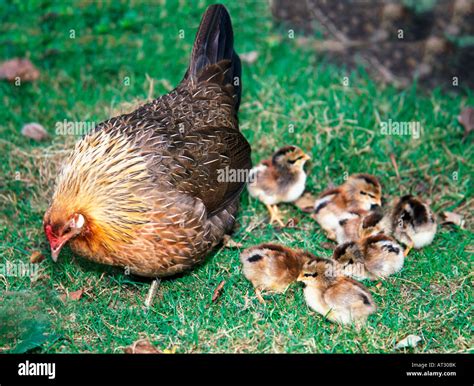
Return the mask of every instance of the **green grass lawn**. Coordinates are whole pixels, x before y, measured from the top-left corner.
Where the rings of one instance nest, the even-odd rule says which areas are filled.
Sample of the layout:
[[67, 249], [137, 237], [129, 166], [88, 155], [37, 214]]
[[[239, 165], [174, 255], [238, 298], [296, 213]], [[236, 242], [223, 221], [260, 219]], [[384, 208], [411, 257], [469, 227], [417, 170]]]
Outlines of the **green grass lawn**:
[[[63, 2], [24, 2], [16, 0], [0, 4], [0, 60], [28, 56], [42, 72], [40, 80], [19, 87], [0, 81], [0, 262], [27, 263], [31, 252], [39, 249], [47, 258], [40, 265], [37, 279], [0, 275], [0, 350], [45, 352], [119, 352], [141, 337], [147, 337], [160, 349], [175, 349], [178, 353], [203, 352], [393, 352], [395, 343], [412, 333], [423, 338], [413, 352], [465, 352], [471, 350], [472, 253], [473, 155], [472, 136], [463, 140], [463, 130], [456, 118], [462, 108], [474, 104], [472, 90], [451, 94], [441, 90], [421, 91], [415, 84], [403, 91], [374, 83], [363, 70], [346, 71], [296, 43], [298, 34], [291, 40], [285, 28], [274, 24], [266, 1], [245, 2], [245, 6], [225, 1], [233, 20], [237, 53], [258, 52], [257, 62], [243, 65], [243, 97], [240, 113], [241, 129], [253, 147], [253, 161], [257, 162], [283, 144], [297, 144], [313, 155], [307, 189], [316, 194], [332, 183], [342, 183], [345, 173], [368, 172], [380, 177], [387, 200], [401, 194], [418, 193], [431, 201], [434, 212], [453, 211], [465, 215], [468, 230], [453, 226], [441, 226], [432, 245], [410, 254], [402, 272], [381, 283], [367, 283], [379, 308], [362, 331], [331, 324], [306, 306], [300, 286], [295, 284], [284, 294], [268, 296], [266, 305], [260, 304], [241, 272], [238, 249], [219, 248], [207, 258], [207, 262], [188, 273], [162, 282], [152, 308], [146, 314], [142, 308], [150, 282], [125, 275], [121, 270], [93, 264], [74, 256], [66, 247], [55, 265], [51, 260], [41, 224], [52, 190], [58, 163], [75, 138], [55, 135], [55, 123], [62, 120], [100, 122], [150, 95], [156, 97], [171, 90], [180, 81], [186, 69], [192, 44], [202, 14], [209, 2], [161, 1], [154, 4], [148, 1], [105, 2], [102, 8], [91, 1]], [[277, 230], [268, 224], [265, 207], [244, 193], [234, 240], [246, 247], [262, 242], [274, 241], [308, 250], [325, 257], [332, 251], [323, 247], [327, 241], [317, 223], [291, 205], [281, 205], [286, 218], [299, 218], [297, 228]], [[420, 138], [380, 135], [380, 121], [420, 121], [422, 130]], [[20, 135], [22, 125], [29, 122], [40, 122], [52, 136], [40, 144]], [[213, 290], [225, 279], [225, 286], [217, 302], [211, 303]], [[64, 294], [84, 290], [80, 300], [65, 299]], [[399, 169], [399, 179], [389, 156], [393, 153]], [[347, 75], [350, 86], [342, 85]]]

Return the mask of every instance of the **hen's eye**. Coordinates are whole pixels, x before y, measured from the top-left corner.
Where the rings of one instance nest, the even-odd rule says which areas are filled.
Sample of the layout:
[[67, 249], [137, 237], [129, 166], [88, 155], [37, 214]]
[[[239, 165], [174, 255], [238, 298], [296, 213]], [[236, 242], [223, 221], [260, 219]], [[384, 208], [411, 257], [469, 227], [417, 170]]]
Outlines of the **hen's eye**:
[[69, 226], [67, 226], [64, 230], [64, 232], [62, 233], [66, 234], [70, 232], [71, 231], [71, 227]]

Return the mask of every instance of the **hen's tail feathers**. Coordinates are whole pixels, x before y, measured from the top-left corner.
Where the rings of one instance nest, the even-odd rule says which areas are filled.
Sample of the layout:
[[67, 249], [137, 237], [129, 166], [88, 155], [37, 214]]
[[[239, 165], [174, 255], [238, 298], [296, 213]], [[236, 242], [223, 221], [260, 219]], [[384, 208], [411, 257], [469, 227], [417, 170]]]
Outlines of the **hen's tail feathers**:
[[217, 4], [209, 6], [204, 14], [197, 33], [194, 44], [189, 67], [184, 78], [189, 80], [194, 84], [204, 81], [209, 81], [213, 83], [219, 83], [226, 88], [232, 85], [236, 111], [238, 111], [241, 95], [241, 62], [233, 47], [233, 32], [231, 20], [226, 8], [222, 5]]

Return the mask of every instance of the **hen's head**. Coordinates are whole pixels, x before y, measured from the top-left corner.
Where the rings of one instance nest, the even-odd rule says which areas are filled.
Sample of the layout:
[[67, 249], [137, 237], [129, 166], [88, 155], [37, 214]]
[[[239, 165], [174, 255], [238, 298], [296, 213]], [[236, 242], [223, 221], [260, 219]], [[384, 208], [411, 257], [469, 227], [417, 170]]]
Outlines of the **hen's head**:
[[56, 261], [62, 247], [69, 242], [78, 253], [84, 255], [94, 255], [101, 250], [111, 251], [116, 250], [119, 243], [129, 243], [134, 239], [136, 228], [147, 223], [152, 191], [146, 161], [140, 153], [140, 148], [134, 147], [132, 141], [118, 133], [113, 135], [100, 131], [85, 137], [77, 143], [70, 156], [66, 159], [58, 176], [55, 189], [50, 206], [44, 215], [43, 228], [50, 245], [53, 260]]
[[69, 215], [65, 213], [59, 213], [51, 207], [45, 214], [43, 224], [44, 231], [51, 248], [51, 254], [53, 261], [57, 261], [60, 252], [62, 248], [68, 241], [77, 236], [88, 231], [88, 225], [86, 225], [86, 220], [83, 214], [79, 213], [73, 213]]

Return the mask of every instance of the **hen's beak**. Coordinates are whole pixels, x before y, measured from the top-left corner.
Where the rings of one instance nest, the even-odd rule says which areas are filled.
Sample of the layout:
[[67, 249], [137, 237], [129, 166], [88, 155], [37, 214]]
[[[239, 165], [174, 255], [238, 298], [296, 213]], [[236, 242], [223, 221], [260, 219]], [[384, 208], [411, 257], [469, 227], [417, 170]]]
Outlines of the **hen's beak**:
[[57, 262], [59, 254], [62, 248], [67, 241], [71, 238], [72, 234], [67, 234], [61, 237], [58, 237], [53, 234], [52, 230], [51, 225], [46, 225], [44, 228], [51, 250], [51, 255], [53, 262]]
[[62, 242], [58, 242], [54, 244], [51, 244], [50, 242], [51, 250], [51, 256], [53, 261], [56, 262], [57, 262], [59, 254], [63, 246], [66, 242], [68, 240], [63, 240]]

